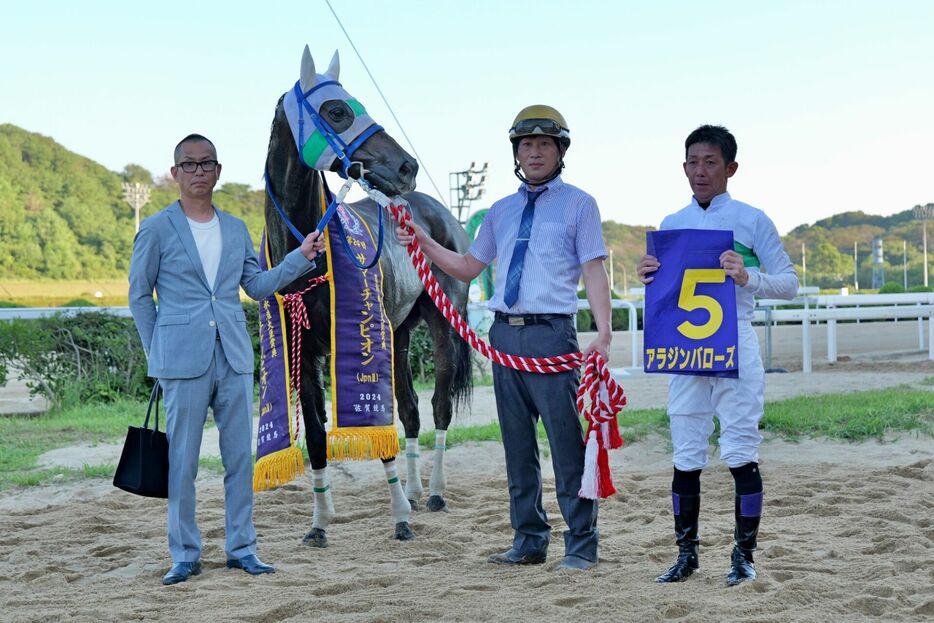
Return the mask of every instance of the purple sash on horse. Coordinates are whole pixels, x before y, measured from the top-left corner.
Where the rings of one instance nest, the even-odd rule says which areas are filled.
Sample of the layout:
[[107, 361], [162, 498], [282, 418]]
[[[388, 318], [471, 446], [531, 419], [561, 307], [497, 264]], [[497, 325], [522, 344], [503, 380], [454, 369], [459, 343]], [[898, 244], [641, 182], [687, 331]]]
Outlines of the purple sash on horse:
[[354, 459], [393, 458], [399, 451], [399, 439], [395, 424], [393, 360], [393, 330], [383, 307], [382, 296], [383, 273], [379, 264], [365, 270], [358, 269], [347, 256], [339, 237], [344, 236], [361, 264], [369, 263], [374, 257], [376, 242], [366, 223], [355, 210], [345, 204], [341, 204], [326, 230], [331, 310], [331, 362], [332, 426], [328, 436], [328, 459]]

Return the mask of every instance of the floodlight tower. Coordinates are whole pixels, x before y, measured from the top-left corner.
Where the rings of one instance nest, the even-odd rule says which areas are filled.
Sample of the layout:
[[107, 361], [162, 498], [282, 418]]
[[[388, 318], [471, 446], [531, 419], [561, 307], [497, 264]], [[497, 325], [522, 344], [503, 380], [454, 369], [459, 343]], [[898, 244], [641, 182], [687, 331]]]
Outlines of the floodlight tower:
[[138, 233], [140, 222], [140, 211], [142, 207], [148, 203], [150, 196], [150, 186], [139, 182], [133, 184], [125, 182], [122, 184], [123, 190], [123, 199], [134, 209], [136, 230]]
[[914, 206], [913, 210], [914, 218], [922, 221], [923, 241], [923, 286], [928, 287], [928, 263], [927, 248], [926, 221], [934, 219], [934, 204], [929, 203], [923, 206], [919, 205]]
[[450, 206], [461, 226], [466, 223], [466, 215], [471, 203], [481, 198], [485, 192], [484, 185], [489, 162], [483, 162], [482, 167], [478, 167], [476, 162], [471, 162], [469, 169], [465, 171], [451, 172], [449, 176], [450, 184]]

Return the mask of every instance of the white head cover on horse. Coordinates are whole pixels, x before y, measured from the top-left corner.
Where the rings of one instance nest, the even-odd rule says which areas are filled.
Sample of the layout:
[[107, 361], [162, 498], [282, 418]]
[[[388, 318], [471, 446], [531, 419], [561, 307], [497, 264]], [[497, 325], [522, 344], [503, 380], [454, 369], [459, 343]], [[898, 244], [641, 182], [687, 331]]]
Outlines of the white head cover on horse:
[[[315, 170], [328, 171], [336, 157], [344, 161], [344, 174], [349, 166], [349, 157], [357, 147], [371, 135], [381, 129], [367, 113], [364, 107], [345, 90], [338, 81], [340, 68], [339, 56], [336, 50], [327, 71], [318, 75], [309, 49], [306, 45], [302, 58], [300, 79], [292, 90], [286, 93], [283, 102], [283, 107], [297, 147], [304, 163]], [[352, 123], [339, 133], [320, 118], [319, 111], [325, 102], [335, 100], [345, 102], [353, 115]]]

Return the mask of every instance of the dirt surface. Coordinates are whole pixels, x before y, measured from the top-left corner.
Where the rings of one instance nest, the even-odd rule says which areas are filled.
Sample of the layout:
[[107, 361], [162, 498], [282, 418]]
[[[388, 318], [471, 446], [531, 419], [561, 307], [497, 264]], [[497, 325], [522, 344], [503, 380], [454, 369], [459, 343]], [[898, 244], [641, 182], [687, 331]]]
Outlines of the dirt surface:
[[[198, 518], [205, 544], [203, 574], [175, 587], [162, 587], [159, 579], [169, 566], [165, 532], [165, 501], [133, 497], [100, 480], [4, 492], [0, 499], [0, 619], [7, 621], [104, 621], [192, 619], [210, 621], [610, 621], [931, 621], [934, 615], [934, 441], [926, 436], [906, 434], [858, 444], [805, 440], [795, 444], [769, 437], [760, 448], [766, 502], [756, 561], [759, 580], [730, 589], [724, 584], [732, 541], [733, 479], [714, 456], [704, 475], [701, 520], [701, 571], [684, 583], [665, 587], [652, 582], [676, 557], [670, 508], [670, 451], [665, 440], [654, 436], [610, 453], [618, 494], [600, 504], [601, 563], [591, 572], [575, 573], [556, 569], [563, 552], [563, 524], [554, 497], [553, 473], [547, 455], [543, 456], [544, 501], [553, 529], [548, 561], [539, 567], [507, 568], [486, 563], [488, 555], [507, 549], [511, 538], [502, 447], [496, 442], [458, 446], [445, 453], [449, 513], [414, 512], [415, 541], [394, 542], [385, 481], [379, 462], [335, 463], [330, 468], [338, 516], [329, 528], [330, 548], [313, 550], [300, 543], [312, 520], [312, 487], [306, 478], [255, 496], [260, 558], [277, 565], [277, 574], [255, 578], [224, 567], [223, 479], [209, 473], [198, 478]], [[846, 341], [849, 361], [816, 367], [810, 376], [793, 370], [794, 345], [777, 360], [793, 372], [767, 375], [767, 398], [902, 385], [930, 388], [923, 380], [934, 375], [934, 366], [917, 347], [917, 326], [899, 323], [907, 338], [871, 331], [873, 351], [856, 351], [863, 338]], [[666, 377], [640, 375], [620, 377], [632, 408], [664, 407]], [[470, 413], [460, 416], [453, 426], [494, 420], [492, 388], [478, 387]], [[75, 448], [44, 455], [50, 462], [93, 458], [89, 448]], [[427, 489], [435, 454], [421, 452], [423, 486]], [[611, 366], [625, 357], [626, 334], [616, 335]], [[420, 392], [423, 423], [431, 423], [429, 392]], [[895, 356], [890, 348], [901, 338], [909, 345]]]

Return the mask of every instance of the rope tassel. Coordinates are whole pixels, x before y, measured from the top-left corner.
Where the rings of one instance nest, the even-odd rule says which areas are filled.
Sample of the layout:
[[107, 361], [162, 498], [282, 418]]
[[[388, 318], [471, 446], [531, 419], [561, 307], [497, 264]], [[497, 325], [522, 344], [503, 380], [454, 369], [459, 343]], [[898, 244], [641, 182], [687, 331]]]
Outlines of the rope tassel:
[[595, 431], [590, 431], [588, 435], [586, 446], [584, 468], [581, 481], [581, 488], [579, 493], [579, 497], [590, 499], [597, 499], [600, 488], [600, 472], [597, 467], [598, 457], [601, 450]]
[[[579, 497], [593, 500], [606, 498], [616, 493], [610, 468], [608, 450], [622, 447], [623, 441], [619, 431], [616, 415], [626, 403], [626, 399], [621, 388], [612, 380], [602, 358], [596, 353], [592, 353], [587, 359], [577, 397], [577, 409], [588, 422], [584, 469]], [[589, 407], [584, 405], [586, 396], [590, 398]]]

